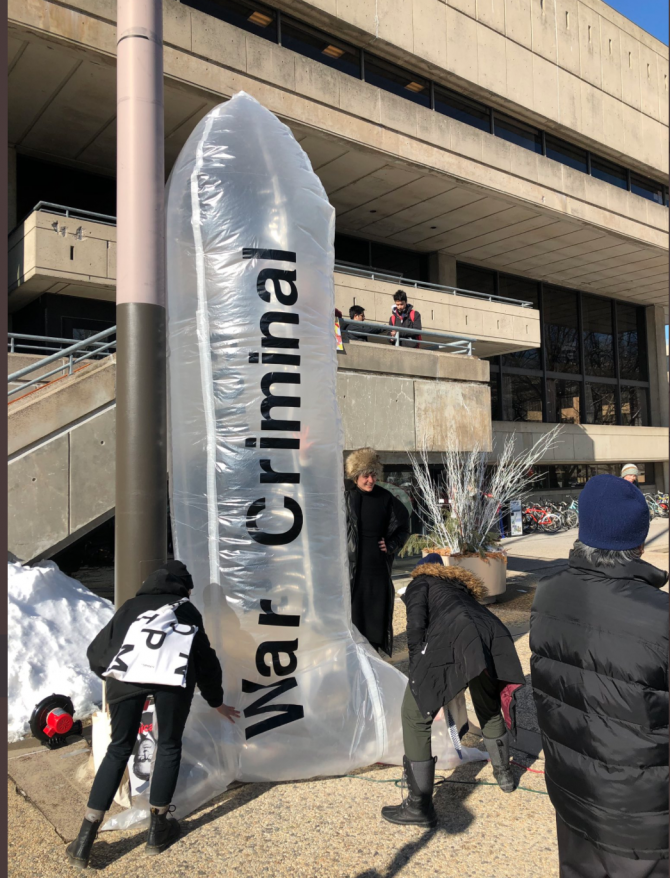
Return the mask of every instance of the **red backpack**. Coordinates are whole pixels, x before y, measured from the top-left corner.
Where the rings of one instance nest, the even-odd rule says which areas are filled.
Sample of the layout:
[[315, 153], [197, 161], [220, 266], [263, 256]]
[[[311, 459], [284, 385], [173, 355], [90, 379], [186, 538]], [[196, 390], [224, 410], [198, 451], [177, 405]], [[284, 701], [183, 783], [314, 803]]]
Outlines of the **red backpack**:
[[[419, 342], [422, 340], [422, 335], [416, 336], [410, 336], [406, 337], [406, 340], [414, 341]], [[413, 322], [415, 318], [415, 309], [412, 308], [409, 313], [409, 319]], [[396, 313], [392, 312], [390, 323], [394, 326], [396, 325]]]

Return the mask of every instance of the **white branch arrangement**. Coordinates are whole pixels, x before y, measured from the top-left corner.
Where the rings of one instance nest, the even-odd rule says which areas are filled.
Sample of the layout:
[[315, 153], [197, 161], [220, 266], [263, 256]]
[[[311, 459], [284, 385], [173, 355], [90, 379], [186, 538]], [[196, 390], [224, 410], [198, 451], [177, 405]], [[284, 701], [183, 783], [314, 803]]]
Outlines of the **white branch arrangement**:
[[[557, 425], [545, 434], [528, 450], [514, 457], [515, 433], [506, 438], [497, 464], [487, 471], [488, 453], [475, 446], [471, 451], [463, 452], [452, 450], [441, 453], [443, 474], [437, 483], [431, 481], [425, 436], [419, 454], [409, 454], [416, 483], [418, 499], [417, 513], [438, 548], [449, 548], [451, 554], [478, 554], [483, 556], [492, 541], [491, 532], [497, 529], [500, 506], [506, 506], [512, 499], [524, 499], [541, 474], [530, 475], [531, 468], [551, 449], [557, 445], [561, 425]], [[439, 501], [440, 497], [448, 497], [449, 513]], [[452, 434], [448, 444], [454, 448], [457, 442]]]

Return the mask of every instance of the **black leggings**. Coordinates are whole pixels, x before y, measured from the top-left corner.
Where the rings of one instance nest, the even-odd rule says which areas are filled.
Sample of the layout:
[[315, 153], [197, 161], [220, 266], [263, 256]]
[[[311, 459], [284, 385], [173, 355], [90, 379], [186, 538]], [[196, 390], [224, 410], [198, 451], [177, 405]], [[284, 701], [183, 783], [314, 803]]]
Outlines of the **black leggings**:
[[[155, 761], [150, 792], [150, 803], [152, 807], [164, 807], [171, 803], [178, 777], [181, 756], [183, 732], [190, 709], [193, 690], [176, 689], [158, 690], [153, 693], [158, 727], [158, 737]], [[111, 740], [104, 758], [98, 770], [89, 796], [88, 807], [93, 810], [108, 811], [120, 784], [138, 735], [143, 709], [147, 696], [140, 694], [110, 705], [111, 721]]]

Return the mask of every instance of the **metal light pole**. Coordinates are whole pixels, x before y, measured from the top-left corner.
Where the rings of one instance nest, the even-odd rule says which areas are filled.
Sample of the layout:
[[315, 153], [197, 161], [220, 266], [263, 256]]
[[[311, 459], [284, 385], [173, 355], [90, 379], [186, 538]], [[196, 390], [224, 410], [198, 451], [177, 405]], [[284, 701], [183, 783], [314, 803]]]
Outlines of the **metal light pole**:
[[117, 355], [115, 601], [117, 607], [135, 594], [142, 581], [167, 558], [166, 367], [164, 176], [163, 55], [162, 0], [117, 0]]

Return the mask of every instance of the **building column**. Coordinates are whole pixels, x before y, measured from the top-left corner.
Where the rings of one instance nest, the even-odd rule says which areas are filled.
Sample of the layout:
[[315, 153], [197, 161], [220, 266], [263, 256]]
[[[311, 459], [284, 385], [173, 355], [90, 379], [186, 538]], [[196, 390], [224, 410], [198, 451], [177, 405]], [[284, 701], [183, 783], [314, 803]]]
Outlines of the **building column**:
[[17, 214], [17, 194], [16, 171], [16, 148], [10, 145], [8, 148], [8, 232], [10, 232], [15, 228], [18, 219]]
[[448, 254], [440, 252], [429, 253], [429, 282], [446, 286], [457, 286], [456, 258]]
[[[665, 321], [664, 310], [662, 306], [647, 306], [646, 311], [646, 320], [650, 393], [650, 425], [657, 427], [667, 427], [669, 423], [669, 399], [668, 366], [665, 337]], [[669, 469], [668, 460], [656, 462], [655, 473], [656, 486], [658, 490], [667, 491], [669, 487]]]
[[646, 310], [647, 322], [646, 320], [651, 404], [650, 417], [651, 426], [667, 427], [669, 423], [669, 398], [668, 371], [665, 336], [665, 321], [664, 310], [662, 306], [649, 306]]

